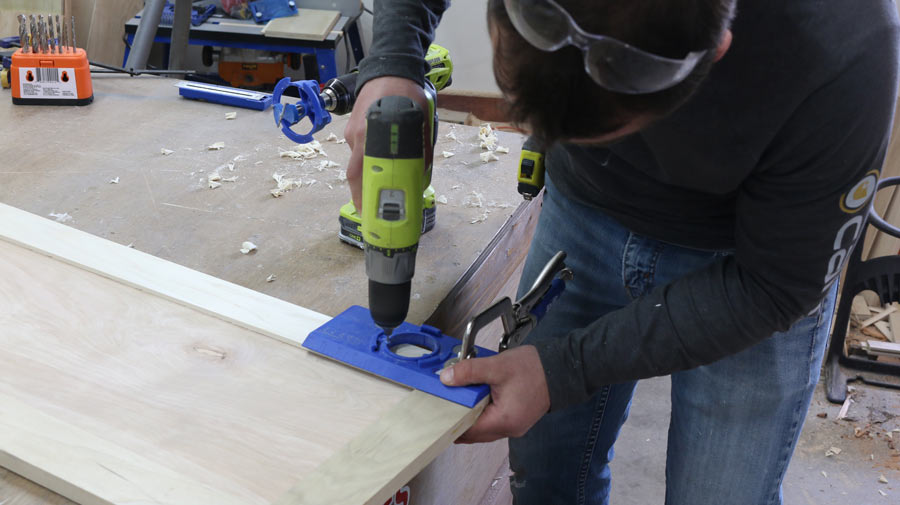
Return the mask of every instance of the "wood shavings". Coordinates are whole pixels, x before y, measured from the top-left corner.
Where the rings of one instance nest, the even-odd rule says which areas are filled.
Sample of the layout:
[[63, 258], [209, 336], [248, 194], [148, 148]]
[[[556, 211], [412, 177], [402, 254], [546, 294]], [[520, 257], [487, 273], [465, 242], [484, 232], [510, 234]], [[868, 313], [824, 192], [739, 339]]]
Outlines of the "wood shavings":
[[335, 168], [340, 166], [339, 164], [333, 161], [329, 160], [322, 160], [317, 168], [319, 172], [323, 171], [328, 168]]
[[221, 186], [221, 182], [220, 182], [222, 178], [218, 172], [210, 173], [207, 178], [207, 182], [209, 189], [215, 189]]
[[494, 153], [493, 151], [487, 151], [485, 152], [484, 152], [479, 155], [482, 162], [483, 163], [487, 163], [493, 161], [498, 161], [499, 159]]
[[263, 164], [263, 161], [261, 160], [254, 162], [254, 166], [257, 166]]
[[882, 490], [878, 490], [879, 494], [884, 497], [888, 496], [887, 495], [887, 493]]
[[229, 113], [225, 113], [225, 119], [228, 120], [232, 120], [236, 119], [237, 115], [237, 112], [227, 112]]
[[882, 483], [883, 484], [887, 484], [889, 483], [887, 478], [882, 474], [879, 477], [878, 482]]
[[120, 180], [119, 176], [114, 178], [109, 180], [109, 184], [118, 184]]
[[850, 404], [852, 403], [852, 399], [848, 396], [845, 400], [841, 408], [837, 417], [837, 420], [840, 420], [846, 418], [849, 410]]
[[459, 143], [461, 143], [456, 136], [454, 131], [451, 130], [451, 131], [444, 136], [447, 138], [453, 140]]
[[500, 146], [498, 146], [495, 151], [496, 152], [502, 154], [508, 154], [510, 151], [508, 147]]
[[71, 221], [74, 218], [66, 212], [62, 213], [57, 213], [51, 212], [48, 217], [53, 217], [57, 222], [64, 223]]
[[448, 199], [446, 196], [442, 195], [436, 198], [436, 202], [442, 204], [448, 204]]
[[308, 187], [313, 185], [317, 183], [318, 181], [314, 179], [312, 179], [305, 182], [304, 185]]
[[337, 179], [340, 182], [346, 182], [347, 180], [347, 176], [346, 171], [342, 170], [338, 172]]
[[301, 183], [300, 179], [284, 178], [284, 176], [280, 174], [274, 173], [272, 177], [278, 186], [274, 189], [270, 190], [270, 194], [274, 197], [278, 198], [296, 187], [300, 187]]
[[257, 245], [252, 242], [248, 241], [246, 241], [242, 243], [241, 247], [240, 252], [245, 255], [257, 250]]
[[272, 274], [266, 277], [266, 282], [269, 283], [273, 282], [276, 278], [276, 275]]
[[457, 184], [451, 187], [451, 190], [457, 190], [461, 188], [461, 185]]
[[442, 154], [442, 155], [445, 159], [448, 158], [449, 158], [455, 155], [455, 153], [447, 151], [443, 151]]
[[238, 154], [240, 155], [235, 156], [232, 161], [235, 162], [244, 161], [248, 158], [244, 155], [242, 154]]
[[315, 158], [320, 155], [327, 157], [327, 154], [322, 147], [321, 143], [317, 141], [313, 141], [307, 144], [298, 145], [295, 150], [289, 151], [280, 151], [280, 157], [289, 157], [295, 160], [302, 160]]
[[238, 176], [233, 176], [229, 177], [220, 179], [224, 182], [235, 183], [238, 178]]
[[225, 146], [225, 142], [219, 141], [221, 142], [216, 142], [208, 146], [207, 147], [208, 150], [220, 150], [224, 148]]
[[825, 453], [825, 457], [829, 457], [840, 454], [843, 451], [839, 448], [834, 446], [831, 446]]
[[325, 140], [327, 141], [331, 141], [333, 142], [338, 141], [338, 138], [336, 134], [332, 132], [333, 133], [329, 133]]
[[216, 181], [208, 181], [208, 185], [209, 189], [216, 189], [221, 186], [221, 183]]
[[486, 149], [492, 151], [496, 148], [497, 138], [490, 124], [484, 124], [479, 130], [478, 137], [481, 142], [480, 146], [482, 149]]
[[175, 151], [164, 148], [160, 148], [162, 149], [160, 151], [163, 156], [167, 156], [172, 154]]
[[473, 191], [463, 199], [463, 206], [470, 208], [479, 208], [483, 207], [483, 194]]
[[346, 138], [341, 138], [336, 141], [336, 144], [345, 144], [346, 142]]
[[484, 212], [479, 216], [475, 218], [470, 221], [470, 224], [475, 224], [483, 222], [487, 219], [488, 215], [488, 212]]

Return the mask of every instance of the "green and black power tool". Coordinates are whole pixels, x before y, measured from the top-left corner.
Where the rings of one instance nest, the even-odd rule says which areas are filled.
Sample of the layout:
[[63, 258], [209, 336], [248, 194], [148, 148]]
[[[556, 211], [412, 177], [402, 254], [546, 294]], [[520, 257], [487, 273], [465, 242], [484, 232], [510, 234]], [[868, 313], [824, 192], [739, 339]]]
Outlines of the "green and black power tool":
[[538, 194], [544, 186], [544, 154], [540, 143], [532, 137], [528, 137], [522, 147], [517, 180], [518, 180], [517, 190], [526, 200], [530, 200]]
[[430, 99], [427, 113], [414, 101], [406, 97], [389, 96], [380, 99], [371, 106], [366, 117], [366, 135], [362, 177], [363, 205], [361, 232], [365, 245], [365, 262], [368, 279], [369, 301], [372, 318], [388, 335], [406, 319], [409, 306], [411, 282], [415, 269], [415, 262], [419, 239], [423, 229], [423, 192], [431, 183], [431, 161], [426, 159], [425, 142], [433, 142], [433, 136], [426, 137], [426, 121], [434, 121], [434, 100]]
[[[436, 44], [432, 44], [429, 48], [425, 57], [430, 69], [426, 74], [425, 88], [434, 122], [432, 145], [436, 142], [436, 137], [438, 118], [434, 109], [434, 104], [437, 92], [449, 86], [452, 82], [452, 62], [448, 50]], [[352, 201], [341, 206], [339, 219], [340, 225], [339, 238], [348, 244], [363, 248], [364, 242], [361, 232], [362, 219]], [[421, 234], [426, 233], [434, 227], [436, 220], [436, 213], [435, 190], [429, 183], [423, 192], [422, 199], [422, 223]], [[347, 77], [340, 77], [326, 84], [325, 92], [329, 93], [328, 89], [336, 89], [341, 90], [349, 87], [340, 81]], [[332, 96], [341, 96], [340, 92], [336, 93], [332, 91]], [[355, 75], [351, 86], [355, 89]], [[353, 106], [351, 101], [347, 110]]]
[[[438, 122], [435, 105], [437, 91], [449, 85], [453, 66], [446, 49], [432, 44], [425, 56], [431, 70], [427, 73], [424, 88], [428, 103], [427, 112], [409, 98], [395, 96], [381, 98], [368, 110], [362, 182], [364, 212], [360, 215], [351, 201], [341, 207], [339, 236], [342, 241], [364, 248], [369, 287], [370, 311], [375, 322], [389, 335], [407, 316], [409, 305], [411, 280], [414, 273], [415, 259], [420, 235], [432, 229], [435, 223], [435, 199], [431, 181], [432, 158], [426, 159], [426, 142], [436, 143]], [[280, 81], [273, 92], [273, 109], [276, 123], [287, 137], [299, 143], [311, 142], [314, 134], [331, 121], [331, 114], [345, 114], [352, 111], [356, 98], [356, 71], [328, 81], [321, 89], [315, 81], [291, 81], [287, 78]], [[300, 102], [281, 104], [281, 97], [290, 88], [295, 88]], [[293, 131], [293, 127], [306, 119], [312, 124], [310, 132], [303, 134]], [[431, 122], [431, 135], [426, 138], [426, 121]]]

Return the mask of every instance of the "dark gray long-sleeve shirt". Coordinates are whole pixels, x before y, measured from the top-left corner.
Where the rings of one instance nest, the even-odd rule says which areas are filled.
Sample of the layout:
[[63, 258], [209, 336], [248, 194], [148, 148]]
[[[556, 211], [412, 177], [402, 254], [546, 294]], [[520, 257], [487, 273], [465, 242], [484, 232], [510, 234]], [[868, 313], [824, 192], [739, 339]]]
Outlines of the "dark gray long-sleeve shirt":
[[[739, 2], [732, 46], [689, 102], [668, 117], [606, 149], [558, 143], [548, 154], [547, 165], [556, 186], [566, 195], [604, 211], [637, 233], [683, 246], [701, 249], [734, 249], [734, 255], [658, 289], [564, 337], [539, 343], [538, 350], [546, 373], [553, 410], [581, 401], [606, 384], [666, 374], [707, 364], [744, 349], [793, 324], [816, 307], [837, 277], [860, 235], [887, 147], [897, 91], [899, 26], [896, 5], [888, 0], [756, 0]], [[443, 8], [443, 2], [382, 1], [376, 14], [375, 39], [393, 39], [374, 48], [372, 57], [391, 75], [408, 75], [391, 69], [395, 58], [375, 52], [380, 46], [418, 56]], [[400, 18], [391, 15], [398, 4], [410, 9], [412, 4], [425, 14]], [[421, 75], [422, 64], [406, 68]]]

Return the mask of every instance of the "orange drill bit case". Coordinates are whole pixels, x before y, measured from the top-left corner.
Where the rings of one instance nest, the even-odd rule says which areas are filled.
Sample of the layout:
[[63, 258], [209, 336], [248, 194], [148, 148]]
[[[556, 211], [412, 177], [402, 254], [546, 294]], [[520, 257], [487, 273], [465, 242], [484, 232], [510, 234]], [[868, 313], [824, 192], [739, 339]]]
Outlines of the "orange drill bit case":
[[76, 48], [56, 53], [25, 53], [23, 49], [19, 49], [12, 56], [10, 72], [13, 103], [19, 105], [87, 105], [93, 101], [93, 92], [88, 58], [85, 49]]

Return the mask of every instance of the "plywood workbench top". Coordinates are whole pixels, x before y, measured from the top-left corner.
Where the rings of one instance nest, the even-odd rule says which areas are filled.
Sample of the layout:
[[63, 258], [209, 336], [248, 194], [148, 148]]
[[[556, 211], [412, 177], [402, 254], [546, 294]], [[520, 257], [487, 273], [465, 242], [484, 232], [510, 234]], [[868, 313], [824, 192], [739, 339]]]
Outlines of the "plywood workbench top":
[[[170, 78], [94, 76], [95, 103], [85, 107], [13, 107], [6, 90], [0, 93], [0, 116], [4, 123], [0, 155], [0, 202], [43, 216], [64, 215], [65, 224], [90, 233], [331, 316], [354, 304], [368, 305], [362, 251], [338, 241], [338, 208], [349, 199], [349, 189], [342, 174], [350, 151], [347, 145], [325, 140], [332, 131], [341, 139], [346, 118], [339, 118], [317, 135], [327, 155], [300, 161], [279, 154], [297, 147], [274, 127], [271, 110], [259, 112], [181, 99]], [[522, 136], [499, 132], [499, 145], [511, 148], [510, 154], [499, 154], [499, 161], [481, 163], [477, 128], [442, 124], [435, 157], [434, 184], [439, 200], [436, 228], [421, 238], [409, 320], [418, 323], [425, 321], [521, 201], [516, 191], [515, 173]], [[0, 504], [12, 497], [8, 504], [69, 503], [0, 468]], [[270, 193], [274, 174], [301, 180], [301, 186], [276, 199]], [[209, 175], [216, 172], [223, 178], [237, 177], [215, 189], [209, 189]], [[239, 252], [243, 241], [253, 241], [259, 250], [246, 255]], [[216, 142], [225, 142], [220, 151], [206, 148]], [[235, 120], [225, 120], [225, 112], [238, 112]], [[337, 163], [338, 167], [322, 167], [325, 159]], [[444, 151], [456, 153], [448, 159], [439, 154]], [[446, 137], [452, 130], [457, 140]]]

